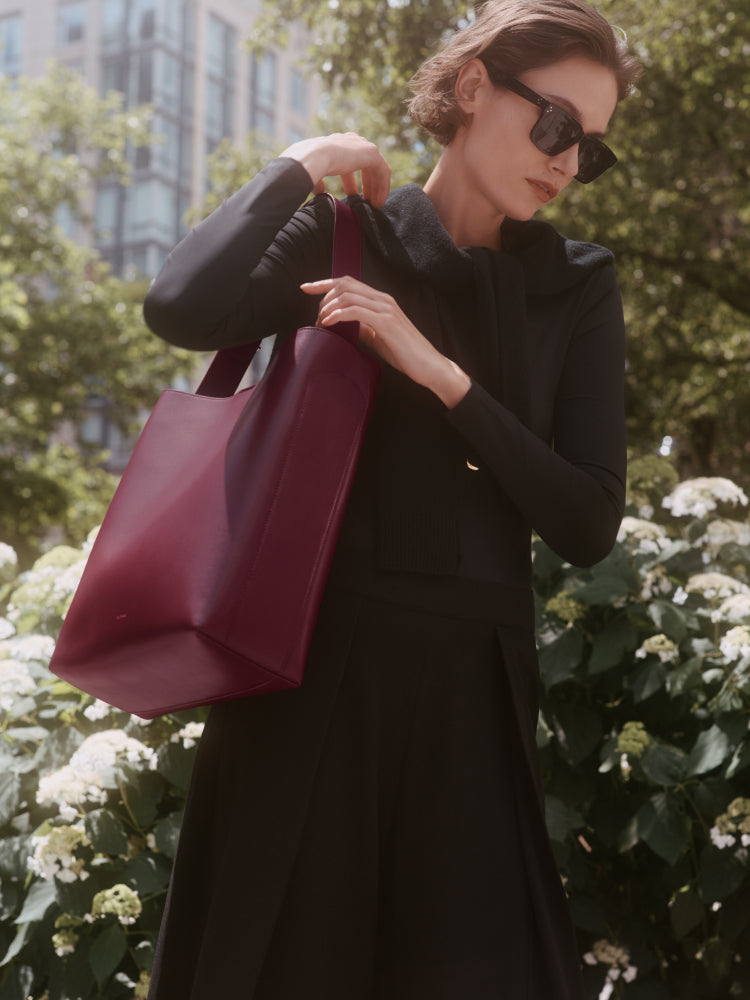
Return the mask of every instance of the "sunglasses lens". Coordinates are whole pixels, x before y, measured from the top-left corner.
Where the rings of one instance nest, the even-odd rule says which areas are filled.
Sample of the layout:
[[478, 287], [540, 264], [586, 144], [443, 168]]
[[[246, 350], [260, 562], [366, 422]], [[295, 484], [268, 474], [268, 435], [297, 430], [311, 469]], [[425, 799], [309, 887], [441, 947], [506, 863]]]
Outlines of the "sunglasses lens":
[[571, 116], [561, 109], [554, 106], [548, 105], [543, 111], [531, 132], [530, 137], [539, 150], [547, 155], [552, 156], [557, 155], [581, 140], [583, 134], [580, 124]]
[[615, 154], [604, 144], [598, 140], [586, 137], [581, 142], [579, 146], [579, 170], [575, 178], [580, 182], [588, 183], [599, 176], [618, 161]]

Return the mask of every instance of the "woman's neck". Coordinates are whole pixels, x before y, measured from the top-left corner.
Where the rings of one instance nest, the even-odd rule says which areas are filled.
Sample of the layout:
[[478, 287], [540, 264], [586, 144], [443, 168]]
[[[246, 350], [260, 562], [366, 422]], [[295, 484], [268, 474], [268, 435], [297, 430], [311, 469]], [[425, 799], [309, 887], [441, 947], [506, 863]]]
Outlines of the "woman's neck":
[[476, 197], [473, 186], [461, 177], [458, 162], [454, 164], [453, 150], [447, 146], [424, 187], [424, 191], [432, 203], [443, 226], [458, 247], [479, 246], [500, 249], [501, 239], [500, 228], [504, 216], [489, 211], [486, 203]]

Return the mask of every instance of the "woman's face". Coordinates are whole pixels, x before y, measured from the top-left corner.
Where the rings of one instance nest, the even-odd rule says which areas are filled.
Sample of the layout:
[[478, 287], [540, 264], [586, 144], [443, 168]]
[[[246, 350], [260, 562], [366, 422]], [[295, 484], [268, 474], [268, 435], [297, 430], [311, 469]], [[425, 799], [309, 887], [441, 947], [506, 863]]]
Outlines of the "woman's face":
[[[578, 144], [555, 156], [548, 156], [535, 147], [529, 135], [541, 112], [539, 108], [524, 98], [491, 83], [482, 62], [474, 60], [461, 69], [456, 87], [459, 103], [471, 116], [470, 122], [461, 128], [456, 138], [461, 150], [462, 172], [466, 173], [464, 181], [492, 214], [522, 220], [530, 219], [540, 207], [554, 199], [578, 173]], [[518, 79], [549, 101], [560, 106], [580, 122], [585, 134], [603, 137], [617, 102], [617, 82], [612, 70], [583, 57], [572, 57], [558, 63], [520, 73]]]

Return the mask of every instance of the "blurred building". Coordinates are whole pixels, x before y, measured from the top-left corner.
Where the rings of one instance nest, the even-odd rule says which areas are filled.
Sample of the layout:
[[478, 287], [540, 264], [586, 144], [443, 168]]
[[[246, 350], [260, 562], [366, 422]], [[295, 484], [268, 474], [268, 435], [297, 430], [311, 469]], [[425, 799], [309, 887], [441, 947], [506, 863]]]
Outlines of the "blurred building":
[[133, 184], [102, 183], [92, 195], [96, 228], [96, 245], [116, 273], [155, 275], [168, 251], [186, 231], [185, 216], [189, 208], [200, 204], [206, 189], [206, 158], [226, 136], [240, 143], [251, 130], [267, 138], [271, 148], [280, 148], [306, 135], [318, 98], [298, 66], [306, 36], [292, 25], [288, 49], [271, 51], [260, 57], [248, 55], [243, 44], [261, 0], [0, 0], [0, 75], [41, 75], [52, 58], [73, 68], [102, 94], [114, 89], [125, 94], [126, 105], [150, 104], [154, 111], [153, 132], [162, 138], [152, 148], [134, 151]]

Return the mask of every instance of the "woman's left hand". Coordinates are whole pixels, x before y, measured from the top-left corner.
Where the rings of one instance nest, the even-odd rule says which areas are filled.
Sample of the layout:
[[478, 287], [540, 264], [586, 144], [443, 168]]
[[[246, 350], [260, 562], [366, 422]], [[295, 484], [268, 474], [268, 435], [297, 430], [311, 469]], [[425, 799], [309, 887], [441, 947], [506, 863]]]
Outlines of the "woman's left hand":
[[318, 325], [325, 327], [344, 321], [357, 321], [360, 325], [360, 339], [386, 362], [413, 380], [434, 392], [449, 409], [455, 406], [467, 392], [471, 383], [469, 377], [455, 363], [438, 352], [405, 315], [393, 297], [349, 276], [321, 280], [301, 285], [302, 292], [312, 295], [323, 295], [318, 312]]

